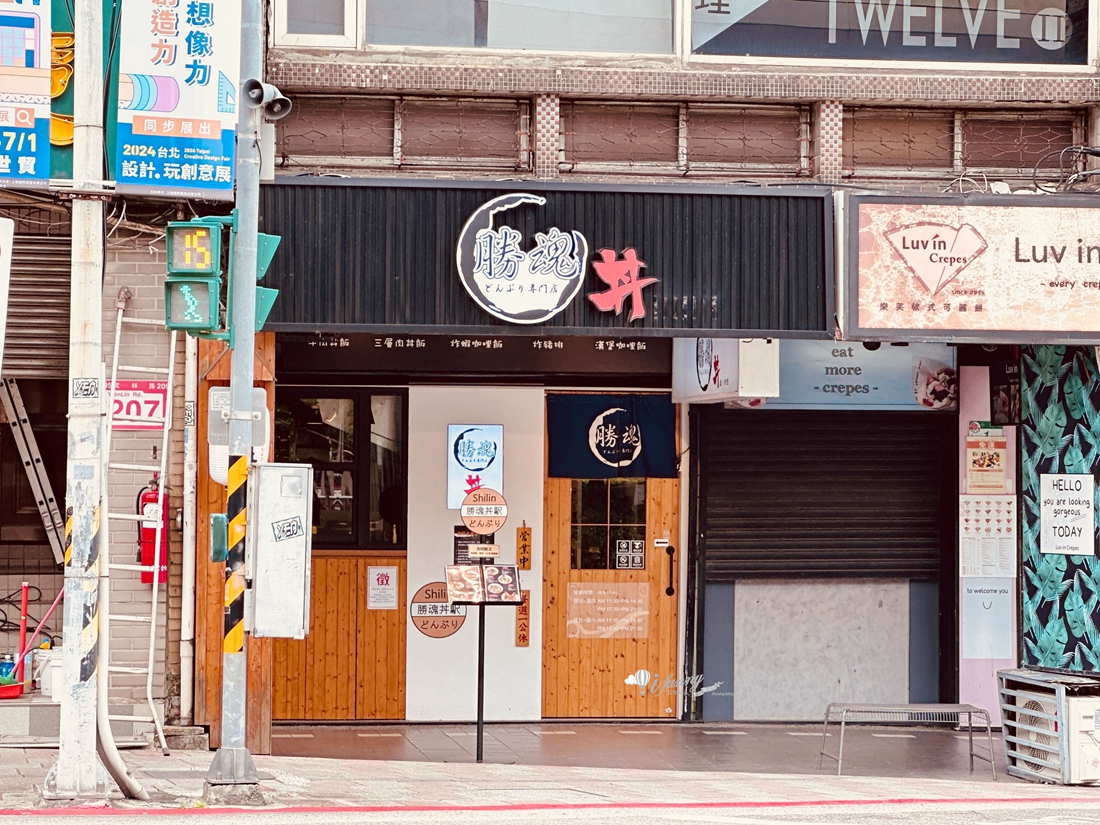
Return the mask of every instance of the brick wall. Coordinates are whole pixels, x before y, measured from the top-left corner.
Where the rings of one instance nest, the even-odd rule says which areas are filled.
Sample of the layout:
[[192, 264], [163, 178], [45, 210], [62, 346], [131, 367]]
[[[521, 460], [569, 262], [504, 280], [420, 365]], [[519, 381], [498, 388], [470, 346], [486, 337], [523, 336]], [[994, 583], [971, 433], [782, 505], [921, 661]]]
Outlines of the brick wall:
[[[168, 565], [169, 582], [160, 586], [154, 661], [154, 698], [165, 701], [171, 719], [172, 708], [178, 708], [180, 605], [182, 586], [180, 575], [182, 544], [175, 516], [181, 504], [182, 478], [182, 448], [183, 342], [181, 334], [177, 343], [177, 358], [173, 397], [174, 425], [170, 440]], [[126, 316], [164, 321], [163, 287], [166, 259], [163, 239], [142, 235], [115, 237], [108, 242], [103, 293], [103, 356], [109, 370], [113, 355], [116, 320], [116, 299], [121, 286], [132, 292]], [[123, 325], [119, 350], [120, 365], [168, 367], [171, 335], [161, 326]], [[111, 664], [130, 666], [146, 666], [149, 648], [149, 625], [115, 622], [111, 628]], [[111, 575], [111, 613], [150, 614], [152, 585], [141, 583], [137, 572], [118, 571]], [[158, 464], [162, 445], [161, 432], [115, 432], [112, 437], [111, 460], [136, 464]], [[110, 511], [135, 512], [138, 492], [150, 482], [151, 472], [115, 471], [109, 472]], [[138, 524], [116, 520], [111, 523], [110, 556], [114, 562], [132, 563], [136, 560]], [[140, 702], [145, 698], [145, 675], [111, 674], [111, 696], [121, 703]], [[120, 374], [121, 379], [156, 379], [153, 375]]]

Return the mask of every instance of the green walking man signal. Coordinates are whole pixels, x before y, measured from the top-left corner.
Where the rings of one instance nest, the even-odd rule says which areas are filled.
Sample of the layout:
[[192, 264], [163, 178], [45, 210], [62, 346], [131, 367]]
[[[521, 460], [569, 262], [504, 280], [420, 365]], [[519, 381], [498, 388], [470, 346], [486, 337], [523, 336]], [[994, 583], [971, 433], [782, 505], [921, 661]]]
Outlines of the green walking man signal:
[[[232, 311], [232, 288], [226, 290], [224, 326], [221, 293], [223, 266], [223, 230], [228, 229], [228, 253], [225, 259], [229, 261], [228, 284], [234, 285], [232, 266], [236, 229], [236, 210], [229, 217], [203, 217], [184, 222], [170, 222], [167, 228], [168, 277], [165, 283], [165, 324], [168, 329], [182, 330], [196, 336], [233, 342]], [[257, 282], [264, 277], [281, 240], [279, 236], [257, 233]], [[274, 304], [279, 290], [256, 286], [256, 308], [255, 331], [261, 330]]]

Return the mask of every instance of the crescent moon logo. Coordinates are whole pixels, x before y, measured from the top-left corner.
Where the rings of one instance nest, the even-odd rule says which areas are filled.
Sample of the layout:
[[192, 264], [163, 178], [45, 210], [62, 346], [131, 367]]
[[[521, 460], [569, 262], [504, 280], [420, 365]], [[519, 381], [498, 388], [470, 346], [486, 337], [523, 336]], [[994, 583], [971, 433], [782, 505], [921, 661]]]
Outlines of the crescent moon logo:
[[545, 206], [546, 198], [528, 193], [514, 193], [497, 197], [482, 205], [470, 216], [459, 235], [456, 252], [456, 261], [460, 279], [465, 289], [480, 307], [498, 319], [517, 324], [534, 324], [546, 321], [566, 308], [580, 291], [589, 256], [589, 244], [579, 231], [563, 232], [556, 227], [544, 232], [535, 232], [534, 248], [525, 249], [526, 240], [520, 231], [504, 224], [494, 228], [494, 216], [524, 205]]
[[590, 426], [588, 435], [590, 450], [597, 459], [606, 465], [617, 468], [627, 467], [638, 458], [642, 450], [641, 428], [631, 422], [607, 421], [625, 412], [625, 408], [611, 408], [596, 416]]

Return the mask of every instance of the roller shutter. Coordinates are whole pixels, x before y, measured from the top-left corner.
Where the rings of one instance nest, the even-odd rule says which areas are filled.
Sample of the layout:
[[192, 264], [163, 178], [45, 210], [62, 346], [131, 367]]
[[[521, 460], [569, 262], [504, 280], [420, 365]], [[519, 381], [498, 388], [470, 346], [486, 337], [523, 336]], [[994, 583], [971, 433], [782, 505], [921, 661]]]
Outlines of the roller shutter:
[[71, 238], [34, 235], [16, 235], [13, 247], [8, 319], [3, 360], [3, 376], [13, 378], [68, 378], [71, 265]]
[[724, 582], [747, 577], [872, 577], [938, 579], [942, 558], [954, 548], [955, 446], [957, 417], [936, 413], [733, 410], [706, 408], [700, 414], [699, 467], [701, 553], [707, 582]]

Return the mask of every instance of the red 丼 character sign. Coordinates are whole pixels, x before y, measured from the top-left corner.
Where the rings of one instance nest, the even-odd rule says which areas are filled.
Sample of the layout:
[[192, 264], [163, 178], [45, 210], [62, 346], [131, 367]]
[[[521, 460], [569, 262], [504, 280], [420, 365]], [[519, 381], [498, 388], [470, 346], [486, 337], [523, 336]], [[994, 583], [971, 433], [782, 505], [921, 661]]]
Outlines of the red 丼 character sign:
[[646, 264], [638, 258], [634, 248], [627, 248], [619, 259], [614, 249], [606, 248], [599, 251], [602, 261], [594, 261], [593, 266], [598, 276], [608, 287], [604, 292], [588, 294], [588, 298], [599, 309], [606, 312], [614, 311], [616, 315], [621, 314], [624, 302], [629, 295], [631, 299], [631, 314], [629, 320], [634, 321], [645, 317], [645, 308], [641, 289], [651, 284], [658, 282], [657, 278], [641, 277], [640, 271]]

